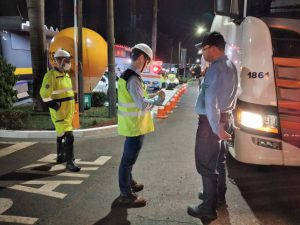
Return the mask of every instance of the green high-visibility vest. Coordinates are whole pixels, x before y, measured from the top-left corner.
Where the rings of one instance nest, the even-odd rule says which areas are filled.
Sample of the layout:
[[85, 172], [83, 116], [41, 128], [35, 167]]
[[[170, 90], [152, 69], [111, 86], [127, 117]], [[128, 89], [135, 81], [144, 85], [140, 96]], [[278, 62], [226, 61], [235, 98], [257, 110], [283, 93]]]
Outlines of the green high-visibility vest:
[[55, 101], [60, 103], [60, 109], [56, 110], [49, 108], [51, 119], [55, 127], [57, 135], [61, 136], [67, 131], [72, 131], [73, 127], [72, 128], [72, 123], [75, 107], [74, 93], [72, 87], [72, 81], [68, 73], [62, 73], [56, 70], [52, 69], [47, 72], [44, 77], [42, 85], [40, 90], [40, 94], [44, 102]]
[[[136, 105], [133, 99], [129, 93], [126, 84], [126, 80], [121, 76], [118, 81], [118, 133], [123, 136], [132, 137], [143, 135], [154, 131], [154, 125], [151, 113], [150, 111], [143, 111], [136, 107]], [[144, 97], [147, 98], [147, 93], [144, 86]], [[130, 70], [130, 72], [134, 72]]]

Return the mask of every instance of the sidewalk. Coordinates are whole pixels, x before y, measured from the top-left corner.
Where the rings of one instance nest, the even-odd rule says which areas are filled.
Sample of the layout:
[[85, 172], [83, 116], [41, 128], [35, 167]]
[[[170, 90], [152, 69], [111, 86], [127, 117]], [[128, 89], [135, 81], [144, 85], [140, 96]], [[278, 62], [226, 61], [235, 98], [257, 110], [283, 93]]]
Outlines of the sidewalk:
[[[0, 130], [0, 138], [18, 138], [41, 139], [56, 138], [56, 132], [53, 130], [50, 131], [46, 130]], [[112, 125], [108, 126], [94, 128], [82, 129], [77, 129], [73, 130], [74, 137], [88, 137], [97, 135], [98, 136], [105, 136], [110, 135], [117, 134], [117, 125]], [[166, 105], [180, 89], [182, 85], [172, 90], [168, 90], [162, 89], [166, 92], [166, 96], [165, 100], [162, 105]], [[153, 107], [152, 114], [154, 118], [155, 116], [157, 111], [157, 107]]]

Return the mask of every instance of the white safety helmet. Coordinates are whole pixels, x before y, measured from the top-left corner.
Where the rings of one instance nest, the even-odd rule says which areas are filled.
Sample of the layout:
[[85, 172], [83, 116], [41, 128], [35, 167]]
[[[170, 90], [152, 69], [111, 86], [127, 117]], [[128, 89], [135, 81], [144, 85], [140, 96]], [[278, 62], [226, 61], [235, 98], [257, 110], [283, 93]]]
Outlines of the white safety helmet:
[[153, 52], [151, 48], [146, 44], [142, 43], [138, 43], [140, 44], [135, 44], [137, 45], [133, 46], [131, 50], [136, 49], [138, 49], [144, 52], [150, 59], [152, 62], [153, 56]]
[[69, 52], [61, 48], [57, 50], [54, 55], [54, 58], [70, 58], [71, 56]]

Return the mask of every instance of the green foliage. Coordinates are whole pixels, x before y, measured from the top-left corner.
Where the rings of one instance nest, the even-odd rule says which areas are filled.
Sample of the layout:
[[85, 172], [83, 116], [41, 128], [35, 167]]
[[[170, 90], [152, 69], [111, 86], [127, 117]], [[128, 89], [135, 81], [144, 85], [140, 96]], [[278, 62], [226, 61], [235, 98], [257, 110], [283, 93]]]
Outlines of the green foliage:
[[25, 123], [27, 122], [29, 115], [29, 113], [28, 112], [23, 110], [9, 109], [5, 109], [0, 111], [0, 128], [7, 129], [18, 129], [23, 128], [24, 124]]
[[183, 77], [179, 79], [179, 83], [181, 84], [186, 83], [189, 81], [189, 78], [185, 77]]
[[107, 101], [107, 95], [105, 93], [101, 92], [96, 92], [92, 93], [92, 107], [99, 107], [104, 105], [105, 101]]
[[14, 67], [10, 64], [7, 63], [6, 60], [1, 57], [0, 58], [0, 109], [8, 109], [12, 107], [13, 103], [17, 101], [16, 91], [12, 89], [17, 80], [17, 76], [14, 75], [15, 67]]

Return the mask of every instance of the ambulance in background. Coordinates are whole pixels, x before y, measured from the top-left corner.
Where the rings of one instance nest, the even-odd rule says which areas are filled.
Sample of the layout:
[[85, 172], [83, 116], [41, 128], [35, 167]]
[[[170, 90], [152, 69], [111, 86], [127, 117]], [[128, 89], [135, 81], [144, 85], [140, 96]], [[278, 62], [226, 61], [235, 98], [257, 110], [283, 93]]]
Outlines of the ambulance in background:
[[162, 85], [161, 86], [160, 76], [161, 78], [162, 66], [163, 62], [161, 61], [152, 61], [143, 71], [141, 75], [142, 79], [144, 83], [147, 87], [147, 91], [151, 92], [156, 91], [160, 89]]
[[[151, 92], [155, 91], [161, 88], [160, 75], [160, 74], [162, 70], [162, 61], [152, 61], [144, 70], [142, 74], [141, 75], [143, 81], [147, 87], [147, 91]], [[115, 54], [115, 68], [116, 78], [118, 81], [118, 79], [121, 75], [129, 66], [131, 62], [130, 56], [131, 50], [131, 48], [127, 46], [117, 44], [117, 45], [114, 46]], [[105, 73], [97, 85], [94, 89], [93, 92], [102, 92], [107, 93], [108, 89], [108, 77], [106, 73]], [[117, 86], [117, 81], [116, 82], [116, 88]]]
[[[162, 73], [162, 66], [163, 62], [161, 61], [152, 61], [143, 71], [141, 75], [143, 81], [146, 85], [149, 92], [157, 90], [161, 88], [160, 75], [161, 71]], [[116, 76], [119, 77], [122, 73], [124, 71], [127, 69], [131, 62], [130, 57], [131, 48], [126, 46], [120, 45], [115, 45], [115, 62], [116, 66], [115, 70], [116, 72]]]
[[236, 65], [239, 75], [239, 86], [237, 106], [235, 113], [235, 124], [239, 129], [235, 129], [234, 141], [228, 145], [231, 155], [239, 161], [252, 164], [271, 165], [300, 166], [300, 5], [299, 0], [225, 0], [215, 0], [215, 7], [216, 14], [210, 31], [220, 31], [226, 40], [226, 54]]

